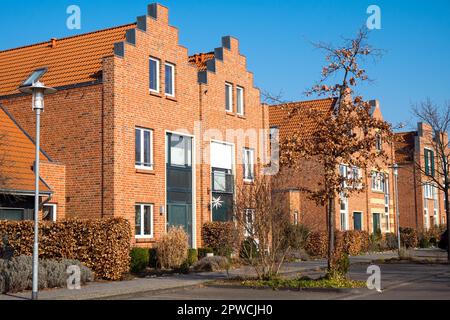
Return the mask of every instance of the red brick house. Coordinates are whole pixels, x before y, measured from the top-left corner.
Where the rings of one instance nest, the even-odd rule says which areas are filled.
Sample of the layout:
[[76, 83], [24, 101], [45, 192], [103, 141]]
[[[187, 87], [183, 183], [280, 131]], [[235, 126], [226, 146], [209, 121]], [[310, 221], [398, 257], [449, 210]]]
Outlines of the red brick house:
[[42, 145], [51, 158], [66, 166], [65, 198], [58, 198], [58, 208], [65, 201], [64, 218], [79, 218], [124, 217], [131, 222], [135, 234], [134, 243], [150, 247], [170, 226], [183, 226], [190, 236], [192, 247], [201, 246], [201, 227], [206, 221], [230, 219], [236, 184], [249, 183], [258, 172], [256, 163], [263, 151], [266, 140], [260, 130], [268, 129], [268, 107], [261, 106], [259, 90], [254, 87], [253, 76], [246, 68], [246, 58], [240, 54], [238, 40], [230, 36], [222, 38], [222, 46], [209, 53], [189, 56], [187, 49], [178, 43], [178, 29], [169, 25], [168, 8], [158, 4], [150, 4], [146, 15], [138, 17], [136, 23], [95, 32], [0, 52], [0, 102], [31, 135], [34, 127], [34, 118], [29, 109], [30, 97], [21, 95], [16, 88], [35, 69], [46, 66], [49, 70], [42, 79], [45, 84], [59, 89], [57, 93], [46, 97], [46, 108], [42, 118]]
[[[353, 174], [359, 176], [366, 187], [363, 192], [354, 194], [347, 198], [336, 199], [336, 203], [334, 204], [337, 229], [344, 231], [351, 230], [364, 230], [372, 233], [379, 230], [383, 233], [394, 233], [396, 229], [394, 185], [394, 178], [392, 166], [394, 162], [394, 150], [392, 145], [381, 142], [380, 146], [388, 154], [392, 165], [382, 165], [381, 170], [375, 169], [366, 171], [360, 168], [352, 168], [342, 164], [339, 169], [342, 174], [347, 176]], [[283, 192], [286, 196], [286, 203], [290, 208], [292, 218], [295, 223], [304, 224], [315, 230], [326, 230], [327, 226], [325, 208], [318, 206], [308, 198], [306, 194], [300, 191], [302, 186], [310, 187], [316, 185], [320, 179], [322, 169], [313, 161], [302, 161], [302, 170], [281, 167], [280, 172], [273, 180], [273, 187], [276, 192]], [[271, 106], [269, 109], [271, 130], [278, 129], [281, 142], [285, 138], [296, 133], [305, 138], [313, 134], [316, 121], [312, 119], [310, 111], [314, 110], [321, 114], [325, 114], [335, 106], [336, 99], [322, 99], [324, 100], [303, 101], [281, 106]], [[372, 116], [381, 119], [383, 118], [378, 101], [372, 101]]]
[[427, 230], [434, 226], [446, 225], [445, 201], [443, 192], [439, 190], [429, 178], [437, 173], [435, 169], [438, 164], [438, 158], [432, 142], [434, 135], [430, 126], [419, 122], [417, 131], [405, 132], [396, 134], [396, 159], [399, 166], [399, 195], [400, 225], [403, 227], [411, 227], [417, 230], [422, 231]]
[[[34, 216], [35, 175], [33, 169], [35, 157], [35, 146], [34, 142], [28, 134], [18, 124], [12, 116], [0, 104], [0, 220], [31, 220]], [[43, 219], [49, 221], [55, 221], [65, 216], [65, 166], [53, 161], [45, 152], [41, 150], [41, 155], [40, 194], [43, 204]], [[58, 202], [59, 207], [55, 206]]]

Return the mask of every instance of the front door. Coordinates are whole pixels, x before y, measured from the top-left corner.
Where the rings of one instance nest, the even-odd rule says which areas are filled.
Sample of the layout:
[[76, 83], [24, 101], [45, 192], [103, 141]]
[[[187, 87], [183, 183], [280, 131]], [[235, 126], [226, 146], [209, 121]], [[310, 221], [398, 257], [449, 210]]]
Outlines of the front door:
[[374, 213], [373, 216], [373, 232], [374, 234], [382, 232], [381, 231], [381, 224], [380, 213]]
[[167, 136], [167, 220], [168, 228], [181, 226], [185, 230], [189, 237], [191, 246], [193, 246], [192, 236], [193, 230], [192, 220], [193, 176], [193, 170], [192, 159], [193, 155], [192, 148], [193, 142], [191, 137], [183, 136], [170, 133]]
[[362, 213], [359, 212], [355, 212], [353, 216], [354, 216], [354, 230], [359, 231], [363, 230], [362, 229]]

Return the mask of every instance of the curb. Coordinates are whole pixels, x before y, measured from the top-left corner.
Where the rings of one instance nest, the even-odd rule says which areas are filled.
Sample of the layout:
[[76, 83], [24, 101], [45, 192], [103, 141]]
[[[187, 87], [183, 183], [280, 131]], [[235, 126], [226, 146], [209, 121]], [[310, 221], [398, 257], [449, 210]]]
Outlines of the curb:
[[310, 292], [328, 293], [351, 294], [361, 294], [363, 289], [364, 288], [300, 288], [296, 289], [292, 288], [283, 288], [275, 289], [271, 287], [267, 286], [258, 286], [258, 287], [234, 285], [204, 284], [205, 287], [223, 289], [240, 289], [263, 290], [282, 291], [303, 292], [301, 291]]

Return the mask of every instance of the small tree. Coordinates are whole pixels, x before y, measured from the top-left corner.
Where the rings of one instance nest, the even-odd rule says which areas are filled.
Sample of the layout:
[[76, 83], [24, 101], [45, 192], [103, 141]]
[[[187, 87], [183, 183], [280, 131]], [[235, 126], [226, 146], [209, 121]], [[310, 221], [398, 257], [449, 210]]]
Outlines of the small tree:
[[[300, 133], [294, 133], [280, 143], [282, 152], [280, 161], [283, 166], [301, 170], [305, 161], [313, 162], [320, 166], [322, 173], [317, 186], [302, 185], [301, 190], [307, 194], [310, 199], [326, 209], [329, 244], [328, 253], [328, 271], [332, 273], [335, 249], [335, 212], [334, 205], [337, 197], [347, 197], [353, 193], [362, 192], [365, 187], [362, 183], [362, 177], [340, 175], [339, 168], [342, 164], [352, 167], [356, 167], [367, 171], [375, 168], [379, 169], [387, 164], [389, 159], [388, 155], [383, 148], [376, 148], [382, 140], [384, 144], [392, 142], [392, 132], [391, 127], [387, 122], [373, 117], [371, 104], [364, 100], [362, 96], [356, 94], [356, 88], [361, 84], [369, 80], [365, 70], [361, 65], [370, 57], [375, 58], [380, 57], [380, 52], [367, 44], [368, 34], [366, 29], [361, 29], [354, 39], [346, 40], [343, 46], [337, 47], [320, 43], [315, 46], [326, 52], [327, 66], [323, 68], [321, 81], [306, 93], [310, 96], [327, 97], [334, 100], [334, 107], [327, 111], [308, 108], [309, 117], [316, 120], [314, 131], [306, 137]], [[293, 117], [299, 110], [286, 105], [289, 110], [289, 115]], [[336, 83], [329, 83], [333, 79], [337, 79]]]
[[246, 262], [253, 267], [259, 279], [270, 279], [278, 275], [287, 255], [290, 250], [287, 237], [287, 228], [290, 224], [290, 218], [288, 210], [283, 206], [282, 195], [272, 193], [270, 178], [262, 176], [257, 178], [251, 185], [244, 185], [239, 187], [237, 191], [237, 199], [235, 207], [235, 219], [244, 239], [241, 251], [241, 258]]
[[[450, 230], [450, 203], [449, 199], [450, 183], [450, 148], [448, 134], [450, 127], [450, 103], [448, 102], [442, 107], [436, 106], [429, 98], [427, 100], [418, 104], [413, 107], [413, 113], [418, 119], [431, 126], [431, 133], [424, 135], [425, 141], [435, 152], [436, 164], [433, 168], [434, 172], [429, 172], [421, 163], [418, 158], [415, 161], [415, 166], [417, 171], [421, 173], [424, 178], [420, 184], [432, 184], [444, 193], [447, 230]], [[450, 245], [448, 251], [448, 259], [450, 262]], [[450, 233], [449, 238], [450, 241]]]

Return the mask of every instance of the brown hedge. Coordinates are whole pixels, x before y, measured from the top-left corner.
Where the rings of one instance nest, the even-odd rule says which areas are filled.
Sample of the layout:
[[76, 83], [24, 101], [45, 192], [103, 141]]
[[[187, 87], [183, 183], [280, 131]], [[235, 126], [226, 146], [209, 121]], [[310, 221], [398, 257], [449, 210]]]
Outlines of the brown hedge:
[[203, 225], [202, 231], [204, 246], [212, 249], [216, 255], [225, 256], [230, 255], [233, 251], [237, 249], [239, 241], [239, 233], [236, 228], [235, 224], [231, 222], [210, 222]]
[[[370, 243], [369, 238], [370, 238], [368, 233], [364, 231], [351, 231], [343, 232], [335, 231], [335, 246], [337, 252], [355, 256], [368, 251]], [[309, 237], [305, 248], [310, 255], [323, 258], [327, 257], [328, 251], [328, 232], [312, 232]]]
[[[71, 259], [79, 261], [94, 271], [97, 277], [107, 280], [120, 280], [123, 274], [129, 271], [130, 261], [131, 227], [128, 221], [120, 218], [99, 220], [73, 220], [55, 223], [41, 223], [39, 235], [39, 255], [41, 259]], [[33, 221], [12, 222], [0, 221], [0, 252], [8, 249], [13, 251], [14, 256], [32, 255], [34, 235]]]

